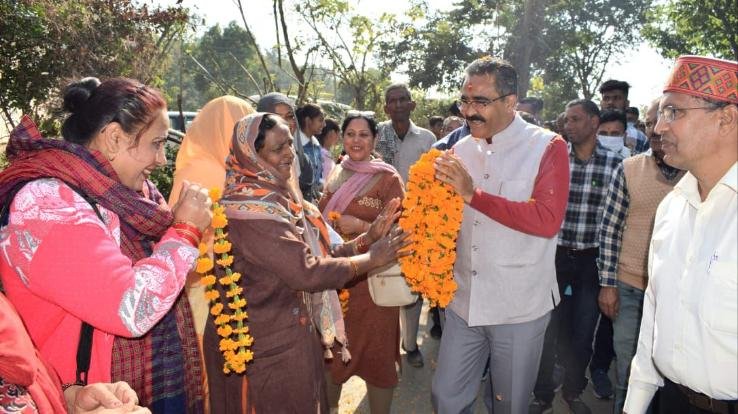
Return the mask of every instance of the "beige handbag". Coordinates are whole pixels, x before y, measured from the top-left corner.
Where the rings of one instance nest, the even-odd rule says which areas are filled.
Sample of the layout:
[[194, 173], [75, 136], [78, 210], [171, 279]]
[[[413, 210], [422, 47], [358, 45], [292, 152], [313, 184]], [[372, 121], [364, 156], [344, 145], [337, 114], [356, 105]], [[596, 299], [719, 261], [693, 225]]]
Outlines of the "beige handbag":
[[397, 262], [393, 262], [383, 267], [376, 269], [369, 273], [367, 281], [370, 294], [373, 301], [376, 305], [385, 307], [404, 306], [414, 303], [417, 299], [417, 293], [411, 291], [409, 286], [401, 272], [400, 266]]

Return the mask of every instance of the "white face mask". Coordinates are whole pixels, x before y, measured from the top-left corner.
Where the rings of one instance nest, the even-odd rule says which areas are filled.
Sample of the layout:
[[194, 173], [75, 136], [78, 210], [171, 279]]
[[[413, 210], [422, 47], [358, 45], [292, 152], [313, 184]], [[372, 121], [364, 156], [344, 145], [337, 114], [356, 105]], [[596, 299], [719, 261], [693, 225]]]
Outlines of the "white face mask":
[[602, 145], [611, 150], [616, 152], [620, 150], [620, 149], [624, 147], [624, 137], [620, 136], [607, 136], [597, 134], [597, 138]]

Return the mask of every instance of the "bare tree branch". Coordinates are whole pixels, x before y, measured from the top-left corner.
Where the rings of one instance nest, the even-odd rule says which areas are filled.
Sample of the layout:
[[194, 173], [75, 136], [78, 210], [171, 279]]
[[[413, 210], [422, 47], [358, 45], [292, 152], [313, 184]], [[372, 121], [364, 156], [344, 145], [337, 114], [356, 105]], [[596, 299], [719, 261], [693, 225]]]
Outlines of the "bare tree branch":
[[247, 32], [249, 37], [256, 52], [262, 67], [266, 75], [266, 79], [268, 80], [268, 86], [270, 90], [276, 90], [274, 83], [273, 83], [262, 53], [257, 43], [255, 38], [248, 25], [244, 12], [242, 2], [241, 0], [236, 0], [237, 4], [242, 20], [244, 27]]

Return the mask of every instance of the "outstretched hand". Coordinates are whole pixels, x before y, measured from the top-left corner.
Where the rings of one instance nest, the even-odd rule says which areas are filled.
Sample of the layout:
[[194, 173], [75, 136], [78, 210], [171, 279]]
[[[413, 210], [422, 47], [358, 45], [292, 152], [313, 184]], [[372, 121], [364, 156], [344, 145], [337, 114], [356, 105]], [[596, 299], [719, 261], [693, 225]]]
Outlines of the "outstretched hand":
[[392, 227], [392, 226], [399, 217], [401, 213], [399, 210], [401, 203], [399, 198], [394, 198], [387, 203], [386, 203], [381, 212], [371, 224], [367, 232], [368, 240], [370, 244], [378, 240], [386, 235]]

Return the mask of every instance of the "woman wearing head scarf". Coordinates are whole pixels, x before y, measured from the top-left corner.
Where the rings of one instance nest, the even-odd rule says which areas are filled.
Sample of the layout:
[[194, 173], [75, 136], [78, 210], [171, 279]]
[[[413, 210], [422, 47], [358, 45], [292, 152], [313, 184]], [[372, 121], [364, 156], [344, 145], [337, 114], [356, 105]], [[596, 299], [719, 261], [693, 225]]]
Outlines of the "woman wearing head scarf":
[[[41, 354], [52, 364], [64, 383], [127, 381], [136, 392], [142, 403], [156, 413], [202, 412], [200, 360], [189, 305], [181, 290], [197, 256], [198, 237], [211, 221], [207, 191], [195, 185], [185, 185], [178, 203], [170, 210], [148, 177], [154, 169], [166, 163], [164, 149], [168, 128], [166, 104], [159, 92], [131, 79], [117, 78], [100, 83], [96, 78], [87, 78], [69, 85], [64, 94], [64, 108], [70, 113], [63, 125], [63, 140], [43, 139], [28, 117], [13, 131], [6, 151], [12, 164], [0, 174], [0, 202], [7, 213], [2, 217], [0, 273], [6, 294], [18, 311]], [[87, 371], [77, 363], [78, 344], [89, 328], [91, 341]]]
[[[343, 143], [347, 156], [335, 167], [326, 184], [325, 193], [319, 204], [324, 216], [328, 217], [332, 211], [341, 215], [335, 225], [343, 237], [350, 238], [365, 231], [392, 199], [405, 197], [402, 182], [395, 168], [372, 156], [378, 126], [373, 118], [362, 113], [349, 113], [342, 123]], [[347, 311], [345, 315], [347, 336], [351, 346], [353, 358], [347, 365], [333, 361], [330, 368], [331, 378], [328, 383], [330, 408], [337, 410], [342, 384], [352, 376], [357, 375], [366, 381], [371, 413], [389, 413], [394, 389], [398, 381], [396, 364], [400, 364], [399, 343], [399, 307], [378, 307], [371, 299], [366, 278], [361, 278], [346, 285], [349, 294]]]
[[[226, 170], [225, 161], [229, 153], [234, 127], [237, 121], [255, 111], [249, 103], [239, 98], [231, 96], [223, 96], [211, 100], [199, 111], [188, 130], [177, 153], [173, 184], [168, 204], [173, 206], [179, 198], [179, 190], [184, 182], [197, 183], [208, 189], [216, 188], [222, 190], [224, 186]], [[186, 290], [193, 314], [195, 330], [201, 346], [204, 328], [208, 313], [208, 303], [205, 297], [205, 287], [199, 282], [200, 278], [196, 272], [191, 272], [188, 276]], [[206, 232], [202, 241], [212, 254], [212, 232]], [[208, 392], [205, 371], [203, 371], [203, 393], [207, 410]]]
[[[394, 200], [361, 238], [331, 249], [327, 228], [316, 207], [302, 201], [296, 183], [292, 136], [286, 123], [275, 114], [255, 113], [239, 121], [234, 131], [232, 152], [227, 161], [226, 187], [221, 202], [228, 218], [227, 236], [233, 247], [233, 271], [243, 274], [239, 282], [247, 303], [249, 333], [254, 339], [251, 349], [255, 358], [249, 364], [246, 375], [223, 375], [223, 359], [212, 315], [206, 326], [204, 345], [212, 411], [220, 413], [327, 413], [323, 359], [324, 352], [333, 336], [344, 345], [336, 359], [347, 360], [348, 356], [335, 290], [370, 270], [396, 259], [398, 250], [406, 244], [404, 234], [394, 231], [384, 237], [396, 217], [399, 200]], [[328, 313], [330, 318], [316, 317]]]

